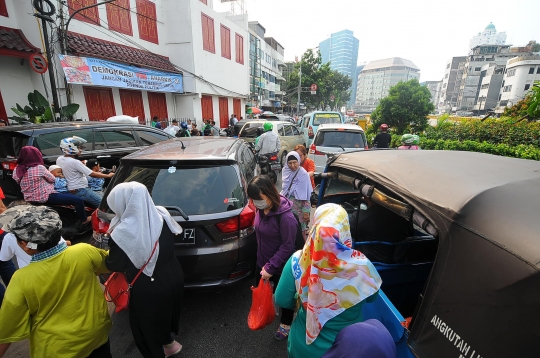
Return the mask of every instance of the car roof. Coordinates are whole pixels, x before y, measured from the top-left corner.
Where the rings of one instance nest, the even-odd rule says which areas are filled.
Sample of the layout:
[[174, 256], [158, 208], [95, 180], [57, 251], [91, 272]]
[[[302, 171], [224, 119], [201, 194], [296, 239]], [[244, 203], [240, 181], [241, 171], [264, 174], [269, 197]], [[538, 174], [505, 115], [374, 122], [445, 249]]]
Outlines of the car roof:
[[35, 132], [54, 132], [55, 129], [63, 129], [78, 128], [82, 127], [87, 128], [122, 127], [142, 128], [151, 129], [153, 128], [142, 124], [120, 123], [115, 123], [96, 121], [75, 121], [71, 122], [53, 122], [34, 124], [11, 125], [0, 127], [0, 132], [19, 132], [30, 136]]
[[324, 130], [339, 129], [339, 128], [350, 129], [358, 130], [363, 132], [363, 129], [359, 126], [355, 124], [337, 123], [332, 123], [328, 124], [322, 124], [318, 126], [318, 131]]
[[[131, 154], [121, 159], [121, 162], [135, 160], [154, 160], [158, 161], [185, 160], [231, 160], [236, 161], [236, 153], [235, 149], [244, 141], [236, 138], [218, 137], [207, 137], [189, 137], [172, 139], [155, 144]], [[181, 149], [183, 145], [186, 149]]]

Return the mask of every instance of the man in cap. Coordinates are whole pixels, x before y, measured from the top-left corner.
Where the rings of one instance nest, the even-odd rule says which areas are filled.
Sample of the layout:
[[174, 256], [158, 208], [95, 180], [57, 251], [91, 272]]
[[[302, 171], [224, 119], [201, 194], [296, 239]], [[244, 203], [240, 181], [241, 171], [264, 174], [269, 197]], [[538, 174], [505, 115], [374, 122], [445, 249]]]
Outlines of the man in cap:
[[0, 332], [0, 358], [4, 355], [11, 343], [30, 338], [31, 357], [111, 357], [108, 336], [111, 324], [106, 303], [96, 275], [107, 271], [104, 261], [109, 253], [87, 244], [79, 244], [69, 247], [61, 240], [61, 220], [55, 211], [45, 206], [34, 206], [24, 205], [8, 209], [0, 217], [0, 227], [15, 235], [19, 246], [32, 257], [29, 265], [16, 271], [6, 290], [4, 300], [0, 309]]

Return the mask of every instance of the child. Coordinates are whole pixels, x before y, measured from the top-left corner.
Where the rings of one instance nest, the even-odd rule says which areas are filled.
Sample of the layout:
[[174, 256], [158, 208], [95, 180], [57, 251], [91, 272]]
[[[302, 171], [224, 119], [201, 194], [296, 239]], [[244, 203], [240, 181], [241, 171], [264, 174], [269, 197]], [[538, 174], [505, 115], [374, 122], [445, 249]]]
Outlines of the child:
[[60, 166], [56, 165], [51, 165], [49, 168], [49, 172], [54, 176], [56, 177], [54, 185], [54, 189], [59, 193], [68, 193], [67, 182], [63, 175], [62, 169]]
[[[103, 186], [105, 182], [105, 178], [96, 178], [88, 176], [87, 179], [89, 188], [91, 189], [98, 194], [102, 196], [103, 194]], [[99, 162], [95, 159], [90, 159], [86, 161], [86, 166], [94, 172], [101, 172], [101, 170]]]

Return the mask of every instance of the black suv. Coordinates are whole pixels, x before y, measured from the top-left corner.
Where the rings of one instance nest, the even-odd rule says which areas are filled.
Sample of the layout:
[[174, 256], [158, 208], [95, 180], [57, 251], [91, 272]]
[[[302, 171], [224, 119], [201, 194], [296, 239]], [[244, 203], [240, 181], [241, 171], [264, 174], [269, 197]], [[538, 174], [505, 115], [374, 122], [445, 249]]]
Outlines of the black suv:
[[106, 248], [106, 242], [103, 238], [114, 215], [108, 206], [106, 199], [112, 189], [120, 183], [134, 181], [145, 184], [155, 204], [166, 208], [183, 229], [183, 233], [177, 236], [176, 241], [175, 253], [185, 273], [185, 285], [189, 288], [202, 288], [226, 286], [250, 277], [254, 271], [256, 254], [256, 239], [254, 229], [255, 207], [250, 202], [247, 195], [247, 184], [255, 174], [255, 158], [250, 146], [242, 139], [211, 137], [193, 137], [170, 140], [154, 145], [125, 157], [120, 160], [120, 165], [105, 193], [99, 209], [94, 212], [92, 225], [94, 230], [92, 242], [95, 246]]
[[0, 186], [7, 197], [13, 199], [22, 197], [19, 186], [12, 178], [12, 173], [16, 165], [16, 160], [22, 147], [27, 145], [37, 147], [42, 152], [44, 161], [47, 166], [55, 164], [57, 157], [63, 155], [59, 147], [61, 139], [72, 136], [84, 138], [87, 142], [80, 159], [97, 158], [103, 167], [110, 168], [114, 165], [118, 165], [121, 158], [147, 146], [172, 138], [170, 135], [158, 129], [142, 125], [99, 122], [78, 122], [67, 122], [21, 125], [13, 125], [0, 128], [0, 160], [2, 167], [0, 171]]

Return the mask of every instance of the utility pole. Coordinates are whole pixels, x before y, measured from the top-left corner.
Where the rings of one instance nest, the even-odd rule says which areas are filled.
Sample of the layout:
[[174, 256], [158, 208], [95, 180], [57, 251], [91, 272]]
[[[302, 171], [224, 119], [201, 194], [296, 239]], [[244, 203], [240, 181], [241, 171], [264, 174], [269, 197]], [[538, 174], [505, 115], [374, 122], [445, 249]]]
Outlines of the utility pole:
[[[64, 5], [62, 1], [59, 1], [59, 13], [60, 27], [61, 31], [59, 31], [59, 38], [60, 50], [61, 54], [66, 55], [67, 53], [67, 34], [63, 30], [65, 26], [64, 11]], [[68, 82], [66, 76], [64, 76], [64, 85], [65, 87], [67, 104], [72, 104], [71, 97], [71, 86]]]
[[302, 90], [301, 85], [301, 81], [302, 71], [301, 64], [300, 62], [299, 76], [299, 80], [297, 96], [297, 116], [299, 116], [300, 103], [301, 91]]

